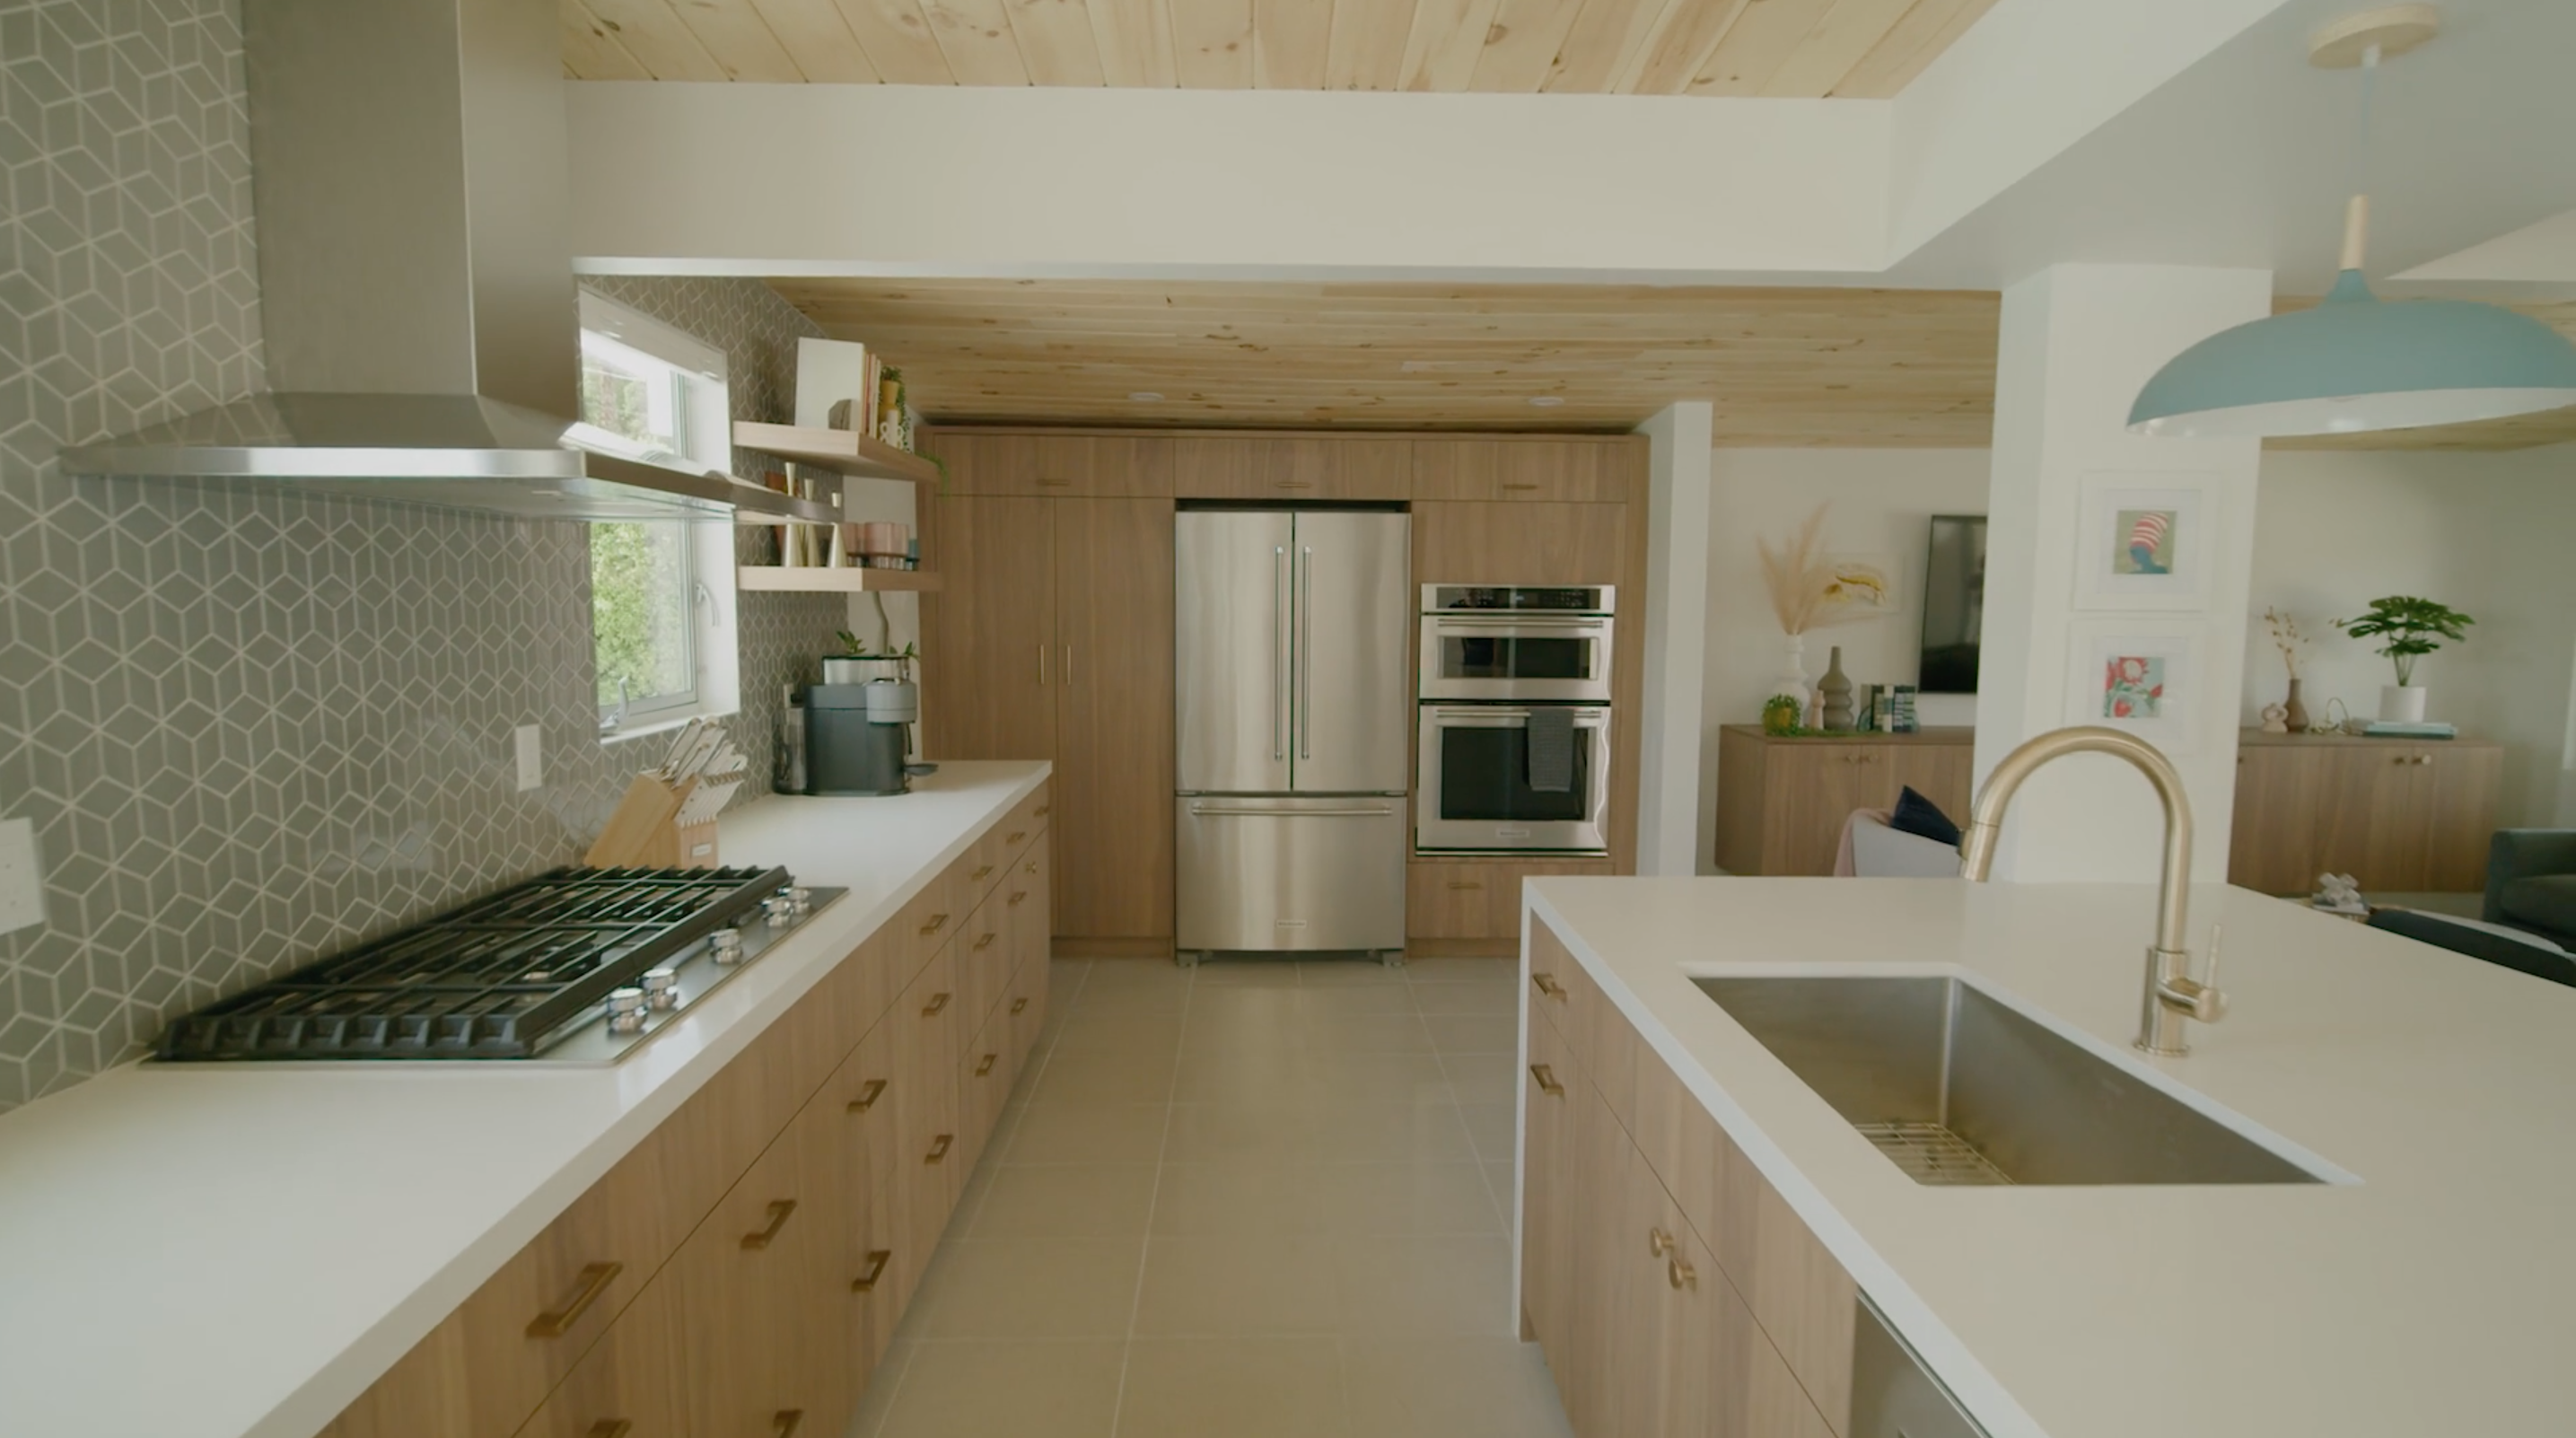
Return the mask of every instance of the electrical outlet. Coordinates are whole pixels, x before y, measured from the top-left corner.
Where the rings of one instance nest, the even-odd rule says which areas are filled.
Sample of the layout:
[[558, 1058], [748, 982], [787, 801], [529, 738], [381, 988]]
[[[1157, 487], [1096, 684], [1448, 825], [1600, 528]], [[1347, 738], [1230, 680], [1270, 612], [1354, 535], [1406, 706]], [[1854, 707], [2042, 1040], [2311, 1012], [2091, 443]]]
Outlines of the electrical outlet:
[[32, 821], [23, 819], [0, 821], [0, 934], [45, 922], [42, 877]]
[[519, 792], [532, 791], [542, 786], [541, 743], [541, 729], [537, 724], [517, 726], [515, 731], [516, 787]]

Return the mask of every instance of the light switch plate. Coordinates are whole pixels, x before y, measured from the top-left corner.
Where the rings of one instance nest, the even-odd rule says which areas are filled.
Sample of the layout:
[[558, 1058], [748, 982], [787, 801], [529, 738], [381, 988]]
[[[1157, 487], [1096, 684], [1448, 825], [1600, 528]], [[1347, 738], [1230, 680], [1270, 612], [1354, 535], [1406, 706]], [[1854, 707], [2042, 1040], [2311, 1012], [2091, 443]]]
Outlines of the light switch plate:
[[518, 792], [529, 792], [542, 786], [540, 725], [530, 724], [515, 728], [516, 787]]
[[45, 919], [42, 878], [32, 821], [24, 818], [0, 821], [0, 934], [43, 923]]

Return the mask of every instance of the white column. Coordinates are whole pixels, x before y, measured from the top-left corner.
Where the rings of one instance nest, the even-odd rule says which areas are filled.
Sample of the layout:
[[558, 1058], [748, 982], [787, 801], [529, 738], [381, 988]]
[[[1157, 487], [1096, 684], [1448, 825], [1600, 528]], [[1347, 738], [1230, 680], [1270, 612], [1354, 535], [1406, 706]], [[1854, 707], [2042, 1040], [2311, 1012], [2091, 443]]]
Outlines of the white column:
[[[2269, 272], [2157, 266], [2059, 265], [2007, 288], [2002, 309], [1975, 759], [1979, 784], [2007, 751], [2035, 734], [2101, 717], [2099, 643], [2137, 638], [2139, 649], [2189, 647], [2190, 662], [2166, 665], [2167, 701], [2181, 717], [2154, 738], [2183, 772], [2196, 822], [2195, 878], [2223, 881], [2231, 821], [2259, 442], [2151, 439], [2126, 432], [2127, 410], [2147, 378], [2182, 349], [2217, 331], [2270, 313]], [[2085, 754], [2050, 765], [2023, 788], [2008, 823], [1993, 876], [2023, 882], [2151, 881], [2157, 872], [2161, 814], [2144, 779], [2117, 759]], [[2098, 494], [2195, 493], [2174, 532], [2174, 571], [2201, 566], [2182, 594], [2108, 593], [2093, 577], [2117, 546]]]
[[1622, 623], [1633, 613], [1646, 624], [1641, 713], [1632, 720], [1614, 714], [1614, 743], [1622, 730], [1641, 746], [1637, 871], [1641, 875], [1688, 876], [1696, 872], [1702, 678], [1704, 665], [1713, 405], [1708, 401], [1683, 401], [1668, 406], [1639, 427], [1651, 441], [1646, 595], [1620, 598]]

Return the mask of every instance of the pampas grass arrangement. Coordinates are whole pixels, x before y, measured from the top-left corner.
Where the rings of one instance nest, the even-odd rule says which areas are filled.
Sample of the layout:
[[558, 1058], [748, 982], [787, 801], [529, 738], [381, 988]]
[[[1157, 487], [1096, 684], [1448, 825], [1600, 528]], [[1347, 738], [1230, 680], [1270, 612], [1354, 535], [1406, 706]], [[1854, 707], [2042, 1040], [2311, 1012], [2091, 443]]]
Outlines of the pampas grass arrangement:
[[1819, 504], [1777, 549], [1769, 539], [1756, 537], [1764, 579], [1776, 618], [1785, 634], [1795, 636], [1815, 629], [1880, 617], [1879, 611], [1836, 603], [1837, 576], [1834, 568], [1819, 552], [1822, 530], [1829, 504]]

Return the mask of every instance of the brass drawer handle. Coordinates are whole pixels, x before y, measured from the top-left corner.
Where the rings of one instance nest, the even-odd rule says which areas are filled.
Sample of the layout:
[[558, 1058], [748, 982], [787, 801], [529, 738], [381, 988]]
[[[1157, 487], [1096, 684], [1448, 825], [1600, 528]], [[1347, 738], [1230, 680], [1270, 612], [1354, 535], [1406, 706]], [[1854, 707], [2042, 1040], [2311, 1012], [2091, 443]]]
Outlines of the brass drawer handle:
[[872, 1291], [885, 1272], [891, 1258], [891, 1250], [871, 1250], [867, 1255], [869, 1266], [866, 1272], [852, 1281], [851, 1288], [853, 1292], [864, 1293]]
[[1073, 484], [1073, 480], [1060, 478], [1054, 479], [1040, 478], [1035, 481], [1041, 487], [1068, 487]]
[[1274, 488], [1291, 489], [1306, 489], [1315, 487], [1312, 481], [1287, 480], [1273, 480], [1272, 484]]
[[1016, 891], [1009, 896], [1006, 906], [1016, 906], [1027, 898], [1027, 891]]
[[997, 1063], [998, 1053], [988, 1053], [983, 1055], [974, 1071], [974, 1075], [979, 1077], [989, 1075]]
[[1008, 1012], [1014, 1015], [1021, 1013], [1027, 1008], [1029, 1000], [1026, 996], [1013, 999]]
[[1532, 984], [1544, 995], [1562, 999], [1566, 992], [1553, 978], [1552, 973], [1538, 972], [1532, 974]]
[[953, 1145], [954, 1136], [949, 1134], [940, 1134], [935, 1136], [933, 1144], [924, 1159], [925, 1165], [934, 1165], [943, 1161]]
[[1668, 1259], [1667, 1274], [1670, 1286], [1676, 1290], [1687, 1288], [1696, 1291], [1695, 1268], [1677, 1256]]
[[1650, 1226], [1650, 1256], [1660, 1257], [1677, 1251], [1676, 1239], [1658, 1227]]
[[1050, 813], [1051, 805], [1042, 805], [1033, 811], [1033, 817], [1038, 818], [1044, 818]]
[[791, 1438], [801, 1424], [805, 1412], [800, 1409], [778, 1410], [774, 1417], [773, 1438]]
[[1027, 830], [1011, 831], [1006, 837], [1006, 844], [1017, 844], [1027, 837]]
[[1449, 881], [1448, 888], [1452, 890], [1479, 890], [1483, 888], [1481, 881]]
[[992, 944], [998, 937], [997, 931], [989, 931], [977, 939], [971, 947], [976, 951], [984, 950]]
[[533, 1338], [551, 1338], [563, 1336], [598, 1299], [622, 1271], [622, 1264], [614, 1261], [586, 1265], [576, 1276], [577, 1287], [571, 1296], [559, 1309], [539, 1314], [526, 1326], [526, 1336]]
[[1529, 1071], [1544, 1093], [1553, 1097], [1563, 1097], [1564, 1089], [1560, 1081], [1553, 1075], [1552, 1066], [1542, 1063], [1530, 1065]]
[[946, 913], [938, 913], [933, 916], [929, 922], [922, 926], [919, 932], [923, 936], [929, 936], [934, 934], [945, 925], [950, 916]]
[[847, 1112], [857, 1114], [868, 1112], [883, 1094], [889, 1083], [884, 1079], [871, 1079], [863, 1087], [859, 1096], [847, 1103]]
[[926, 1017], [935, 1016], [944, 1011], [952, 996], [947, 992], [939, 992], [934, 994], [921, 1013]]
[[1541, 488], [1537, 483], [1515, 482], [1505, 482], [1500, 487], [1505, 490], [1533, 491]]
[[791, 1199], [770, 1201], [767, 1208], [769, 1219], [767, 1225], [759, 1231], [743, 1235], [739, 1245], [746, 1250], [758, 1250], [768, 1248], [797, 1207], [797, 1202]]
[[993, 872], [994, 865], [986, 864], [976, 868], [970, 875], [970, 881], [981, 881]]
[[602, 1419], [593, 1425], [585, 1438], [624, 1438], [633, 1428], [631, 1421], [622, 1419]]

